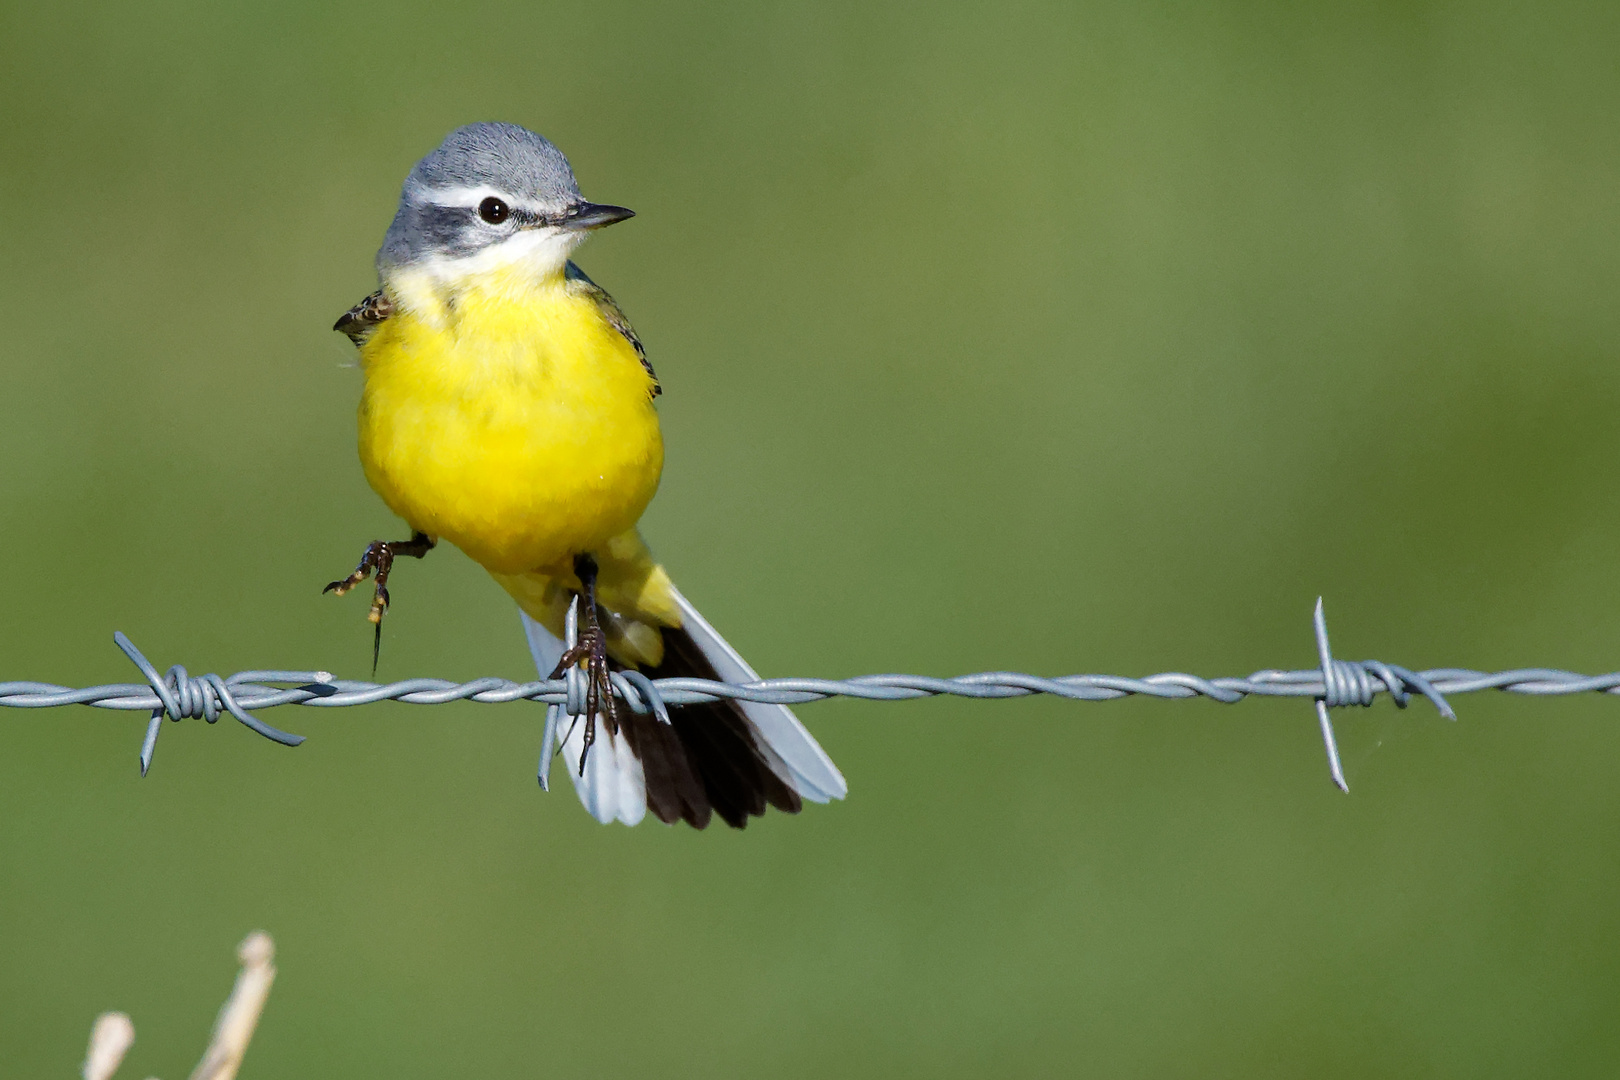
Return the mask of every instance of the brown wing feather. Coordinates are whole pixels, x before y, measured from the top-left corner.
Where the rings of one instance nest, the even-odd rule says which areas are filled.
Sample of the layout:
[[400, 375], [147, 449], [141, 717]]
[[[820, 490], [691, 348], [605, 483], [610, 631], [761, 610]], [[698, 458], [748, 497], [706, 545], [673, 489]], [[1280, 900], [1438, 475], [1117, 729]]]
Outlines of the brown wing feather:
[[391, 316], [394, 310], [392, 302], [380, 290], [369, 295], [342, 315], [335, 323], [333, 329], [344, 333], [357, 346], [362, 345], [379, 324]]

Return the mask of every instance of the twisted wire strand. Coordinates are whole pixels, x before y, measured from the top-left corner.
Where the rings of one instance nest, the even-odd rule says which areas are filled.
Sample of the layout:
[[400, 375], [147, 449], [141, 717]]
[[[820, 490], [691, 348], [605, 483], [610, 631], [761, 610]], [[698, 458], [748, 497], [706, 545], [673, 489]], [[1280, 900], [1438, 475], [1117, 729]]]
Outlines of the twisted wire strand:
[[[238, 713], [293, 704], [315, 707], [347, 707], [388, 700], [430, 705], [466, 700], [490, 704], [526, 700], [549, 704], [568, 704], [567, 679], [519, 683], [493, 676], [462, 682], [420, 677], [386, 684], [321, 678], [324, 673], [308, 671], [247, 671], [223, 678], [217, 675], [189, 676], [177, 665], [164, 680], [174, 700], [174, 709], [147, 684], [107, 684], [78, 688], [28, 681], [0, 682], [0, 707], [41, 708], [75, 705], [126, 711], [162, 710], [170, 717], [214, 720], [226, 712], [262, 734], [275, 729], [243, 719]], [[1015, 672], [986, 672], [947, 678], [900, 674], [875, 674], [844, 679], [780, 678], [739, 685], [694, 678], [647, 680], [669, 707], [726, 699], [798, 706], [839, 696], [871, 701], [898, 701], [940, 696], [993, 699], [1048, 695], [1082, 701], [1104, 701], [1139, 695], [1169, 700], [1202, 697], [1231, 705], [1251, 696], [1321, 698], [1327, 692], [1320, 669], [1261, 671], [1242, 677], [1206, 678], [1172, 671], [1138, 678], [1109, 675], [1075, 675], [1050, 678]], [[1492, 672], [1447, 668], [1408, 673], [1428, 682], [1442, 698], [1492, 689], [1521, 695], [1544, 696], [1620, 692], [1620, 672], [1590, 675], [1550, 668], [1526, 668]], [[1371, 704], [1380, 695], [1406, 692], [1366, 669], [1366, 701], [1330, 701], [1330, 705]], [[618, 695], [632, 708], [644, 712], [639, 689], [627, 694], [621, 685], [640, 673], [617, 673], [614, 680]], [[283, 732], [274, 741], [296, 746], [303, 738]], [[1379, 661], [1338, 662], [1376, 670]]]
[[[900, 701], [939, 696], [994, 699], [1049, 695], [1077, 701], [1106, 701], [1137, 695], [1168, 700], [1204, 698], [1231, 705], [1250, 697], [1314, 698], [1333, 782], [1347, 792], [1328, 710], [1334, 707], [1371, 705], [1382, 694], [1404, 709], [1414, 693], [1428, 699], [1446, 719], [1457, 719], [1446, 698], [1490, 689], [1534, 697], [1593, 693], [1620, 694], [1620, 672], [1591, 675], [1551, 668], [1523, 668], [1492, 672], [1450, 667], [1416, 671], [1375, 660], [1345, 661], [1332, 657], [1320, 598], [1314, 616], [1320, 668], [1258, 671], [1243, 677], [1206, 678], [1176, 671], [1138, 677], [1092, 674], [1046, 677], [1004, 670], [944, 678], [906, 674], [875, 674], [842, 679], [792, 677], [737, 684], [687, 677], [652, 680], [635, 671], [613, 673], [613, 691], [630, 709], [668, 720], [667, 708], [725, 699], [797, 706], [836, 697], [872, 701]], [[293, 747], [305, 739], [262, 722], [254, 712], [286, 705], [336, 709], [388, 700], [432, 706], [462, 700], [489, 704], [528, 701], [557, 706], [568, 716], [583, 713], [586, 687], [581, 672], [569, 671], [566, 678], [520, 682], [490, 676], [459, 683], [443, 679], [413, 678], [384, 684], [338, 679], [325, 671], [247, 670], [225, 677], [212, 673], [194, 677], [178, 664], [162, 675], [121, 631], [113, 640], [144, 675], [146, 683], [118, 683], [76, 688], [31, 681], [0, 682], [0, 707], [43, 708], [77, 705], [151, 713], [141, 753], [142, 773], [149, 767], [162, 719], [202, 719], [211, 724], [227, 714], [263, 737]]]

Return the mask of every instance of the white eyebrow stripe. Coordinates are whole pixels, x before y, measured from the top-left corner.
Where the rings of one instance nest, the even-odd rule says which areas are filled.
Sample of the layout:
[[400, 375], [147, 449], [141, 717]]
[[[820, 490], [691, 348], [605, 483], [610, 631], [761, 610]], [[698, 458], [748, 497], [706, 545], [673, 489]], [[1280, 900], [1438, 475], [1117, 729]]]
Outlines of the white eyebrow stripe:
[[537, 203], [514, 199], [510, 194], [486, 185], [429, 188], [422, 189], [419, 193], [423, 200], [433, 205], [449, 207], [476, 207], [486, 198], [495, 197], [512, 207], [543, 215], [548, 211]]

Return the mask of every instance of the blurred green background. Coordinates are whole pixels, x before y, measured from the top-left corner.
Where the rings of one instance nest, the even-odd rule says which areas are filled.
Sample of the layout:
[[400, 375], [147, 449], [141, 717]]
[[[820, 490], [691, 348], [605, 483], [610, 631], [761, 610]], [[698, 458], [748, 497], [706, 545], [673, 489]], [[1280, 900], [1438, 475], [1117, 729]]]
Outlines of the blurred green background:
[[[1314, 663], [1308, 613], [1325, 593], [1337, 653], [1420, 666], [1620, 668], [1619, 370], [1620, 7], [1598, 3], [876, 5], [200, 4], [163, 0], [120, 11], [88, 2], [0, 7], [0, 677], [80, 685], [134, 677], [109, 637], [122, 628], [163, 668], [301, 667], [366, 677], [365, 599], [320, 596], [370, 539], [400, 531], [363, 482], [352, 445], [358, 373], [332, 319], [374, 286], [371, 261], [409, 166], [461, 122], [502, 118], [540, 129], [570, 154], [587, 195], [641, 212], [579, 256], [633, 317], [662, 376], [669, 468], [644, 529], [684, 589], [766, 675], [981, 671], [1235, 674]], [[247, 930], [272, 931], [283, 970], [243, 1076], [1602, 1076], [1620, 1052], [1620, 702], [1471, 696], [1448, 726], [1424, 704], [1340, 716], [1352, 795], [1332, 792], [1307, 702], [826, 702], [800, 712], [850, 778], [850, 800], [731, 832], [596, 826], [566, 787], [544, 797], [532, 779], [543, 711], [527, 705], [275, 711], [266, 719], [311, 737], [289, 752], [228, 722], [167, 727], [151, 777], [136, 776], [142, 716], [80, 709], [0, 715], [0, 1077], [72, 1076], [97, 1011], [128, 1009], [140, 1035], [122, 1076], [180, 1078], [193, 1066]], [[400, 570], [381, 676], [531, 675], [511, 602], [456, 551]]]

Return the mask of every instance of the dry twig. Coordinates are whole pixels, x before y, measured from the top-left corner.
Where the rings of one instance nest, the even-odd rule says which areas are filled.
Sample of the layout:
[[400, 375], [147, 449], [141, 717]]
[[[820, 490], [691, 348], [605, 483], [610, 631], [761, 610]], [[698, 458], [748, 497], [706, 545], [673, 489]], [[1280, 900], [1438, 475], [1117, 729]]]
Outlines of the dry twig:
[[[263, 1010], [276, 973], [273, 963], [274, 943], [268, 934], [258, 930], [247, 937], [238, 948], [238, 958], [242, 966], [231, 994], [220, 1010], [209, 1046], [189, 1080], [234, 1080]], [[134, 1028], [129, 1016], [110, 1011], [99, 1016], [92, 1030], [89, 1048], [83, 1068], [83, 1080], [110, 1080], [134, 1040]]]

